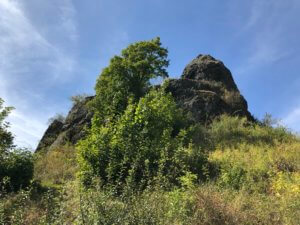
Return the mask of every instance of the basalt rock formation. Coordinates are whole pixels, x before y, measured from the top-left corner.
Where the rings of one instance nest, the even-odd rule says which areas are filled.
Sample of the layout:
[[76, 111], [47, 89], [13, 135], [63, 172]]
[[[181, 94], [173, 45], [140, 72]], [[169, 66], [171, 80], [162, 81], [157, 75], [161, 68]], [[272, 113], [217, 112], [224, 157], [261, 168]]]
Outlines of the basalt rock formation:
[[36, 152], [41, 151], [39, 150], [46, 149], [44, 150], [55, 148], [55, 147], [67, 144], [75, 144], [86, 135], [86, 127], [90, 127], [93, 114], [88, 110], [87, 103], [94, 98], [91, 96], [86, 98], [82, 101], [75, 103], [69, 112], [64, 122], [61, 122], [55, 119], [50, 125], [44, 134], [37, 147]]
[[[254, 121], [254, 119], [248, 110], [247, 102], [241, 94], [235, 83], [231, 73], [222, 62], [209, 55], [199, 55], [186, 66], [180, 79], [171, 79], [167, 81], [166, 87], [166, 91], [172, 94], [179, 107], [184, 110], [192, 121], [206, 124], [216, 117], [225, 113], [229, 115], [247, 117], [249, 121]], [[87, 107], [87, 103], [94, 97], [87, 97], [85, 100], [74, 105], [70, 111], [64, 123], [57, 121], [53, 121], [47, 129], [38, 146], [36, 151], [43, 149], [50, 149], [67, 143], [74, 144], [84, 137], [85, 133], [85, 127], [89, 127], [91, 123], [92, 114]]]
[[193, 60], [186, 66], [180, 79], [171, 79], [167, 85], [166, 90], [171, 92], [177, 103], [181, 107], [185, 110], [187, 114], [190, 114], [190, 118], [196, 122], [205, 123], [209, 122], [217, 116], [225, 113], [229, 115], [246, 117], [251, 121], [255, 120], [249, 112], [247, 102], [241, 94], [234, 81], [231, 73], [221, 61], [215, 59], [209, 55], [200, 55]]

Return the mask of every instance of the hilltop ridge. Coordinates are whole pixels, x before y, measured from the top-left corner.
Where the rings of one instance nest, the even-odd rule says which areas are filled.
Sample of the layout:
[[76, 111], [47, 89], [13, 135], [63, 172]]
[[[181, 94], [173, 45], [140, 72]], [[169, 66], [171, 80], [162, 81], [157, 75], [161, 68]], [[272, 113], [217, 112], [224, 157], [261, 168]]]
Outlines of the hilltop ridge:
[[[218, 116], [224, 114], [245, 117], [251, 121], [255, 120], [249, 111], [247, 102], [240, 92], [229, 69], [224, 64], [222, 61], [216, 59], [209, 55], [204, 55], [200, 54], [185, 67], [181, 76], [179, 79], [168, 79], [165, 90], [171, 93], [177, 103], [189, 116], [192, 121], [202, 123], [208, 123]], [[88, 96], [84, 101], [74, 104], [67, 116], [64, 122], [54, 120], [48, 127], [38, 145], [36, 151], [43, 149], [51, 149], [57, 146], [63, 145], [67, 143], [76, 144], [80, 139], [84, 137], [85, 133], [84, 126], [90, 127], [93, 114], [87, 107], [88, 102], [92, 100], [94, 96]]]

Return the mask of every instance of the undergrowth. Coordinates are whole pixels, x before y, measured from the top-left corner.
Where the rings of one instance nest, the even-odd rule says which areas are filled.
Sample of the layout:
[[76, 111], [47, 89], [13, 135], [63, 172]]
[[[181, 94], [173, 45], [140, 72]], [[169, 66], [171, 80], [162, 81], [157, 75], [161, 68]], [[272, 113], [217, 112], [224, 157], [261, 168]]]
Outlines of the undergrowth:
[[[168, 190], [158, 185], [150, 185], [143, 191], [133, 190], [129, 188], [121, 194], [116, 194], [114, 190], [102, 186], [96, 178], [90, 188], [85, 188], [75, 176], [78, 169], [75, 159], [76, 155], [76, 150], [68, 146], [62, 147], [37, 157], [35, 164], [35, 180], [29, 188], [15, 193], [2, 193], [0, 201], [0, 224], [208, 224], [287, 224], [296, 225], [300, 220], [300, 143], [297, 137], [283, 128], [274, 128], [266, 126], [257, 127], [252, 124], [248, 124], [237, 118], [223, 117], [213, 123], [207, 130], [207, 135], [214, 135], [207, 150], [208, 160], [216, 171], [216, 176], [200, 183], [192, 173], [186, 173], [177, 181], [181, 184]], [[230, 137], [228, 132], [232, 132], [235, 134]], [[227, 130], [228, 124], [232, 127]], [[232, 141], [228, 142], [228, 136]]]

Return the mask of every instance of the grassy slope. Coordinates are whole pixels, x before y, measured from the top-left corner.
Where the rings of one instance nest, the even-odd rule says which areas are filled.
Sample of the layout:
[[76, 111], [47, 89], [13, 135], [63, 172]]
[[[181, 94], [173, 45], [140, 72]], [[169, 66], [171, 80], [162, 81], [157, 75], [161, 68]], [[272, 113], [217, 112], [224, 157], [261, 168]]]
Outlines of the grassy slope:
[[219, 171], [218, 176], [201, 185], [193, 183], [193, 176], [187, 176], [182, 179], [182, 187], [169, 191], [164, 191], [158, 187], [152, 187], [142, 193], [128, 194], [121, 198], [99, 188], [87, 190], [81, 189], [75, 175], [77, 170], [74, 149], [70, 147], [62, 147], [39, 158], [36, 162], [35, 177], [41, 181], [43, 188], [34, 184], [30, 190], [9, 195], [0, 201], [0, 223], [13, 224], [151, 224], [297, 224], [300, 219], [300, 140], [283, 128], [262, 127], [257, 125], [249, 125], [246, 121], [236, 118], [224, 117], [219, 121], [214, 122], [208, 132], [211, 141], [209, 149], [209, 160]]

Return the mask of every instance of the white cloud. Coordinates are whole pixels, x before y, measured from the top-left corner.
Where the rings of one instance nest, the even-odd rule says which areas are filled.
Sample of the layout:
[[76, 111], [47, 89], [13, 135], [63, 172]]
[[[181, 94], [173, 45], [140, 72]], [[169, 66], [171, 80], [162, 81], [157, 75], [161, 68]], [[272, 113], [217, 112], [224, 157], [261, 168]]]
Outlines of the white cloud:
[[289, 113], [282, 121], [282, 123], [293, 130], [297, 132], [300, 132], [300, 107], [298, 107], [296, 108]]
[[[0, 51], [1, 68], [7, 72], [12, 72], [17, 73], [30, 71], [30, 67], [35, 66], [38, 64], [43, 64], [54, 72], [50, 74], [56, 79], [65, 77], [60, 75], [65, 72], [71, 72], [75, 62], [73, 57], [63, 52], [61, 48], [58, 46], [49, 42], [42, 34], [25, 15], [24, 10], [20, 1], [6, 0], [1, 0], [0, 5]], [[64, 2], [61, 18], [62, 23], [57, 25], [67, 33], [71, 40], [75, 40], [77, 36], [75, 26], [71, 19], [73, 16], [73, 7], [69, 6]], [[1, 72], [0, 77], [5, 76]]]
[[46, 124], [36, 119], [32, 118], [30, 114], [29, 115], [25, 115], [18, 111], [14, 111], [10, 114], [9, 119], [10, 123], [13, 124], [12, 129], [11, 129], [13, 133], [18, 135], [17, 138], [18, 145], [26, 147], [33, 149], [36, 142], [38, 140], [41, 138], [41, 134], [45, 131], [46, 127]]
[[[78, 37], [75, 20], [76, 12], [71, 0], [61, 0], [49, 2], [37, 2], [41, 6], [46, 3], [46, 6], [28, 12], [30, 1], [14, 0], [0, 0], [0, 97], [6, 101], [6, 105], [13, 105], [16, 109], [9, 117], [12, 127], [12, 131], [16, 136], [16, 143], [21, 146], [30, 146], [35, 147], [39, 138], [41, 137], [46, 127], [45, 122], [57, 107], [47, 105], [48, 96], [45, 96], [45, 90], [51, 86], [55, 90], [54, 84], [66, 82], [71, 79], [77, 64], [75, 51], [69, 50], [75, 48]], [[38, 13], [41, 15], [45, 14], [44, 19], [48, 13], [57, 19], [53, 22], [42, 26], [38, 24], [36, 20], [33, 16]], [[52, 4], [53, 10], [49, 12], [50, 8], [48, 4]], [[65, 43], [68, 43], [69, 49], [67, 49]], [[43, 103], [48, 107], [41, 107]]]

